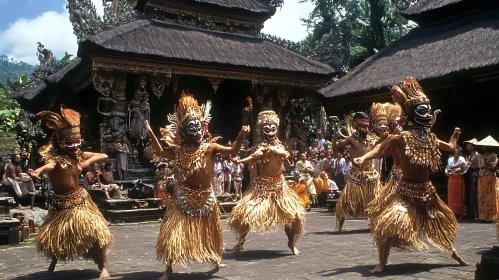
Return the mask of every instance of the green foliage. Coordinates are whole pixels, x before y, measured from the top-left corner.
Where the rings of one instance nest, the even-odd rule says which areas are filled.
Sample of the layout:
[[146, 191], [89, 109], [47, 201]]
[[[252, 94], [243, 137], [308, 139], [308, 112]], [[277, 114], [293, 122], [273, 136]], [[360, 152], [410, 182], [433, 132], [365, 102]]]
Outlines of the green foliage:
[[29, 64], [24, 62], [18, 62], [11, 58], [5, 55], [0, 55], [0, 82], [5, 83], [7, 79], [7, 77], [16, 77], [22, 75], [23, 73], [27, 73], [28, 78], [30, 74], [35, 70], [35, 66]]
[[310, 31], [308, 37], [302, 41], [304, 53], [308, 54], [312, 57], [339, 69], [352, 69], [369, 57], [390, 43], [404, 35], [414, 26], [401, 16], [401, 12], [413, 4], [414, 0], [303, 0], [302, 2], [311, 2], [316, 6], [307, 19], [302, 19]]
[[65, 54], [63, 58], [59, 61], [62, 64], [67, 64], [73, 61], [76, 58], [71, 54], [70, 54], [67, 52], [65, 52]]

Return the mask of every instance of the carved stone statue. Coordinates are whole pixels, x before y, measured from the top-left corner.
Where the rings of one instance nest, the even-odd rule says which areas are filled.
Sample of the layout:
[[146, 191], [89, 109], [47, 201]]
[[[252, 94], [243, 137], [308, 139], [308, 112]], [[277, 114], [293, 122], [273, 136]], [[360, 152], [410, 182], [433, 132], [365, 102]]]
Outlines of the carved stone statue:
[[[32, 152], [38, 150], [38, 143], [43, 143], [47, 135], [44, 133], [39, 124], [34, 121], [34, 114], [21, 110], [16, 120], [16, 139], [20, 147], [21, 153], [28, 155], [28, 163], [22, 162], [23, 166], [27, 165], [28, 167], [32, 167], [36, 166], [36, 153]], [[23, 161], [25, 160], [23, 156]]]
[[137, 82], [136, 89], [133, 99], [129, 102], [128, 109], [128, 125], [127, 129], [129, 134], [129, 138], [132, 144], [136, 145], [140, 141], [144, 139], [149, 135], [144, 125], [145, 121], [150, 121], [150, 106], [148, 100], [149, 95], [146, 91], [146, 76], [143, 74]]
[[111, 132], [115, 132], [119, 130], [118, 127], [121, 119], [125, 120], [127, 116], [127, 114], [126, 113], [114, 110], [109, 112], [104, 112], [100, 110], [101, 106], [100, 107], [101, 101], [105, 101], [109, 102], [116, 103], [116, 101], [110, 98], [106, 97], [99, 97], [97, 103], [97, 112], [102, 115], [108, 117], [109, 117], [108, 122], [108, 126], [111, 130]]
[[[57, 66], [57, 61], [51, 50], [45, 48], [43, 44], [39, 42], [37, 42], [38, 46], [37, 49], [37, 53], [38, 59], [40, 63], [40, 68], [45, 71], [50, 70], [56, 66]], [[54, 72], [56, 71], [52, 71], [50, 72]]]

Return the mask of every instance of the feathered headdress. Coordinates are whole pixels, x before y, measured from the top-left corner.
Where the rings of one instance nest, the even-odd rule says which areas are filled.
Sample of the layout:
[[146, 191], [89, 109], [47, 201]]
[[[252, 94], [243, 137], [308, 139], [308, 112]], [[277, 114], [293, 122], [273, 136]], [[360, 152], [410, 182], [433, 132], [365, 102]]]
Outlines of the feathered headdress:
[[390, 105], [387, 110], [388, 114], [388, 117], [390, 121], [394, 121], [398, 118], [401, 117], [402, 113], [402, 109], [400, 105], [396, 104], [390, 104]]
[[187, 92], [183, 91], [179, 100], [178, 106], [175, 106], [173, 114], [168, 114], [168, 120], [170, 124], [160, 130], [163, 137], [162, 139], [170, 146], [177, 146], [182, 142], [180, 135], [181, 131], [186, 123], [192, 120], [200, 120], [203, 127], [203, 133], [206, 133], [208, 129], [208, 125], [211, 119], [210, 111], [211, 109], [211, 101], [208, 101], [200, 107], [197, 100]]
[[62, 114], [58, 114], [50, 111], [45, 111], [39, 112], [36, 116], [38, 120], [44, 121], [47, 127], [55, 131], [55, 134], [59, 142], [69, 138], [70, 139], [79, 140], [81, 139], [80, 130], [80, 114], [75, 111], [70, 109], [66, 109], [61, 105], [60, 109]]
[[389, 112], [390, 106], [393, 104], [389, 103], [373, 103], [373, 104], [370, 111], [370, 118], [372, 122], [372, 123], [376, 123], [379, 120], [388, 120], [389, 116]]
[[422, 88], [415, 78], [409, 76], [398, 86], [393, 86], [391, 90], [399, 94], [405, 98], [405, 104], [425, 103], [429, 103], [430, 101], [425, 94]]

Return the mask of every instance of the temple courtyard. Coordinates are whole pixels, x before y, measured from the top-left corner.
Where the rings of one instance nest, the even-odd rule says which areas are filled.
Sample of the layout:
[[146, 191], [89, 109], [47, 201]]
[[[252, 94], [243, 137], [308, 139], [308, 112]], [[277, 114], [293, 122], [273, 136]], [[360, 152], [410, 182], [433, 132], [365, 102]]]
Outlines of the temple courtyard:
[[[299, 257], [291, 255], [286, 245], [286, 235], [282, 229], [261, 235], [256, 233], [249, 234], [243, 252], [234, 255], [229, 251], [235, 244], [235, 237], [230, 231], [224, 230], [226, 249], [223, 258], [228, 267], [215, 273], [210, 264], [191, 264], [187, 267], [174, 266], [173, 279], [474, 279], [475, 264], [480, 261], [480, 256], [496, 242], [493, 224], [481, 223], [473, 223], [468, 220], [460, 221], [456, 246], [463, 258], [471, 265], [467, 267], [460, 267], [446, 254], [434, 249], [430, 252], [392, 252], [389, 261], [389, 266], [384, 273], [374, 276], [367, 271], [376, 265], [377, 251], [373, 245], [366, 220], [349, 220], [345, 222], [346, 232], [340, 234], [332, 232], [335, 222], [333, 213], [319, 210], [307, 213], [306, 234], [299, 240], [298, 247], [302, 253]], [[108, 255], [110, 273], [113, 279], [156, 279], [160, 277], [164, 267], [155, 257], [155, 243], [159, 228], [159, 223], [110, 225], [111, 231], [115, 237], [115, 246]], [[96, 265], [89, 261], [79, 260], [67, 263], [59, 263], [54, 273], [48, 275], [45, 271], [49, 263], [36, 253], [34, 241], [23, 246], [0, 247], [0, 279], [35, 279], [39, 280], [54, 279], [95, 279], [99, 276]]]

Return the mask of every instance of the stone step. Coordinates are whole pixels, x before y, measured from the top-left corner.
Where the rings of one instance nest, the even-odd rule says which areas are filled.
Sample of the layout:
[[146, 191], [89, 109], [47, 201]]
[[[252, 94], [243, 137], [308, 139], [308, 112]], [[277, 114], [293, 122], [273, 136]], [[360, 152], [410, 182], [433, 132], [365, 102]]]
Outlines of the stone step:
[[141, 207], [139, 206], [145, 202], [149, 205], [148, 206], [147, 208], [159, 208], [161, 204], [161, 199], [157, 198], [150, 198], [146, 199], [117, 199], [107, 200], [103, 203], [102, 208], [105, 210], [126, 210], [137, 209]]
[[11, 218], [13, 219], [0, 219], [0, 245], [8, 245], [19, 244], [19, 225], [20, 221], [15, 218]]
[[119, 210], [107, 210], [103, 212], [104, 217], [110, 222], [115, 223], [128, 223], [139, 222], [152, 221], [156, 221], [164, 216], [165, 209], [155, 208], [145, 208], [141, 209]]

